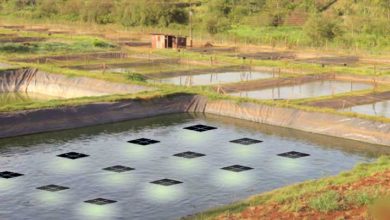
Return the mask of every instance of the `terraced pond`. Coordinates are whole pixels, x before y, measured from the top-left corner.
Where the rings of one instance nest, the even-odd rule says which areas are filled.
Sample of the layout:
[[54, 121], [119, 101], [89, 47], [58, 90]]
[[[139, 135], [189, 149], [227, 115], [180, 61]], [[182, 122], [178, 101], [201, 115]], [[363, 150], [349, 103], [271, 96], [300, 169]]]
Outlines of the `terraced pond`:
[[244, 91], [231, 93], [231, 95], [236, 96], [251, 98], [260, 99], [299, 99], [326, 96], [343, 93], [349, 92], [369, 89], [373, 88], [373, 84], [360, 83], [343, 81], [331, 80], [325, 80], [323, 81], [317, 81], [296, 85], [275, 87], [250, 91]]
[[178, 114], [53, 133], [34, 135], [0, 140], [0, 219], [174, 219], [263, 192], [294, 183], [336, 174], [341, 171], [350, 169], [358, 163], [371, 161], [389, 150], [381, 147], [333, 138], [309, 134], [293, 130], [209, 115], [200, 115]]
[[379, 116], [390, 118], [390, 101], [382, 101], [384, 102], [379, 102], [371, 104], [356, 106], [354, 106], [350, 108], [345, 109], [346, 111], [350, 111], [362, 114], [370, 115]]
[[253, 80], [271, 78], [273, 77], [272, 73], [260, 72], [251, 72], [234, 72], [212, 73], [207, 74], [187, 75], [178, 76], [167, 78], [157, 79], [152, 81], [158, 82], [177, 85], [186, 86], [190, 86], [211, 85], [228, 83], [243, 82]]

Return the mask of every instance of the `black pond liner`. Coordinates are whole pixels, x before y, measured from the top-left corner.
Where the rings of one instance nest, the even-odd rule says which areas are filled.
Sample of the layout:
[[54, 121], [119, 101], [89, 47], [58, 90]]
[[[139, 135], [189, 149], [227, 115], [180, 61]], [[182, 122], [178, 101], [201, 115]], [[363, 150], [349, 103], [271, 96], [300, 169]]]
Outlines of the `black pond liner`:
[[310, 154], [302, 153], [301, 152], [291, 151], [292, 152], [281, 153], [283, 154], [278, 154], [278, 156], [285, 157], [289, 158], [294, 159], [310, 156]]
[[129, 141], [127, 142], [130, 143], [140, 145], [146, 146], [147, 145], [155, 144], [160, 142], [160, 141], [144, 138], [139, 138], [141, 139], [137, 139]]
[[231, 141], [229, 142], [243, 145], [250, 145], [264, 142], [260, 140], [258, 140], [247, 138], [241, 138], [243, 139], [239, 139]]
[[222, 168], [220, 168], [227, 171], [236, 172], [241, 172], [246, 171], [254, 169], [253, 168], [240, 165], [232, 165], [234, 166], [230, 166]]
[[187, 159], [191, 159], [205, 156], [207, 155], [199, 153], [188, 151], [186, 152], [175, 154], [173, 156], [185, 158]]
[[218, 129], [215, 127], [204, 125], [198, 124], [200, 125], [196, 125], [183, 128], [185, 129], [199, 132], [203, 132]]
[[56, 156], [60, 157], [74, 160], [77, 159], [88, 157], [90, 156], [85, 154], [74, 152], [68, 152], [70, 153], [66, 153], [58, 155]]
[[106, 205], [110, 204], [115, 203], [118, 201], [107, 199], [101, 198], [97, 198], [95, 199], [84, 201], [86, 203], [97, 205]]
[[0, 178], [10, 179], [13, 178], [19, 177], [25, 175], [23, 174], [17, 173], [6, 171], [2, 172], [0, 172]]
[[42, 186], [37, 188], [37, 189], [45, 191], [54, 192], [56, 192], [70, 189], [71, 188], [67, 187], [56, 185], [51, 184], [51, 185]]
[[165, 186], [170, 186], [184, 183], [176, 180], [168, 179], [160, 179], [162, 180], [157, 180], [149, 183]]
[[120, 165], [115, 165], [117, 166], [108, 167], [103, 169], [103, 170], [119, 173], [131, 171], [136, 169], [133, 168]]

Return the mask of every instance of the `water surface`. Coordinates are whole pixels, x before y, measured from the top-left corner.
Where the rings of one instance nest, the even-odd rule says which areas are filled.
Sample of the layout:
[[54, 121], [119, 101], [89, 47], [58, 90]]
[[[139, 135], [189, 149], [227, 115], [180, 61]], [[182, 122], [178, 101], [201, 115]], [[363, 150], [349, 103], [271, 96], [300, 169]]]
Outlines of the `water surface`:
[[342, 81], [330, 80], [323, 81], [318, 81], [301, 84], [297, 85], [276, 87], [272, 88], [263, 89], [252, 91], [245, 91], [233, 93], [230, 95], [250, 98], [261, 99], [299, 99], [315, 97], [324, 96], [328, 96], [343, 93], [349, 92], [369, 89], [373, 88], [373, 85], [369, 84]]
[[371, 104], [356, 106], [354, 106], [350, 108], [345, 109], [346, 111], [350, 111], [362, 114], [372, 115], [376, 116], [380, 116], [390, 118], [390, 101], [382, 101], [384, 102], [379, 102]]
[[226, 72], [222, 73], [214, 73], [206, 74], [190, 75], [186, 75], [168, 78], [159, 79], [157, 80], [152, 80], [157, 82], [177, 85], [186, 86], [190, 86], [211, 85], [229, 83], [239, 82], [243, 82], [251, 80], [264, 79], [273, 77], [272, 73], [258, 72]]
[[[7, 139], [0, 139], [0, 171], [10, 171], [25, 174], [13, 179], [0, 179], [0, 219], [105, 219], [175, 219], [213, 207], [229, 203], [256, 194], [294, 183], [337, 174], [341, 171], [352, 169], [357, 163], [372, 161], [380, 155], [388, 153], [390, 149], [324, 136], [314, 135], [302, 132], [210, 115], [197, 115], [179, 114], [79, 129]], [[86, 154], [90, 156], [76, 161], [55, 156], [72, 151]], [[35, 188], [51, 184], [69, 187], [69, 190], [58, 192], [45, 192]], [[84, 203], [84, 201], [100, 197], [117, 201], [117, 203], [101, 206]], [[135, 170], [122, 173], [113, 173], [101, 169], [116, 165], [121, 165], [135, 168]], [[159, 143], [146, 146], [131, 144], [126, 142], [140, 138], [148, 138], [160, 141]], [[168, 187], [149, 183], [164, 178], [174, 179], [184, 183]], [[183, 129], [184, 127], [201, 124], [217, 127], [218, 129], [202, 132]], [[228, 142], [239, 138], [253, 138], [264, 142], [251, 145], [242, 145]], [[291, 151], [297, 151], [311, 155], [297, 159], [284, 158], [276, 155]], [[201, 153], [207, 156], [193, 159], [186, 159], [172, 156], [187, 151]], [[254, 168], [248, 171], [237, 173], [220, 169], [237, 164]]]

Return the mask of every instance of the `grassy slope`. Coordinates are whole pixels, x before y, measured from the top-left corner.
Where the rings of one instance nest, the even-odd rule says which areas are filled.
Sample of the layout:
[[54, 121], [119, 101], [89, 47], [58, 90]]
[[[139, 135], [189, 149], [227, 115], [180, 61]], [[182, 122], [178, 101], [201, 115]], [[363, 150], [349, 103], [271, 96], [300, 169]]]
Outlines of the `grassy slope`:
[[383, 156], [374, 163], [368, 164], [360, 164], [350, 171], [342, 173], [337, 176], [310, 181], [289, 186], [259, 195], [254, 196], [245, 200], [197, 214], [186, 219], [214, 219], [218, 217], [222, 219], [230, 217], [234, 220], [233, 216], [251, 207], [272, 205], [276, 205], [281, 211], [288, 212], [296, 212], [305, 207], [315, 212], [325, 213], [335, 211], [346, 211], [352, 206], [370, 206], [380, 199], [387, 198], [390, 194], [390, 188], [381, 188], [381, 186], [364, 188], [349, 188], [341, 194], [334, 190], [329, 191], [329, 189], [336, 189], [343, 186], [350, 185], [367, 177], [390, 171], [390, 157]]

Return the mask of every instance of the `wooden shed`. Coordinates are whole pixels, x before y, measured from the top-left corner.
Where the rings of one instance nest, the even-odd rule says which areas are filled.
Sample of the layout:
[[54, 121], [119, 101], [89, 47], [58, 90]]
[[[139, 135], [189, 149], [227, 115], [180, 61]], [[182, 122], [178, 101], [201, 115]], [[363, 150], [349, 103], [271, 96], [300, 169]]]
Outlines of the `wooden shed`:
[[158, 49], [171, 48], [177, 49], [180, 48], [186, 48], [187, 44], [187, 37], [185, 36], [179, 36], [175, 35], [163, 34], [153, 33], [152, 35], [151, 33], [152, 39], [152, 48]]

